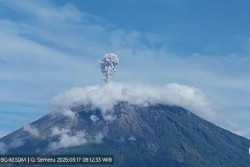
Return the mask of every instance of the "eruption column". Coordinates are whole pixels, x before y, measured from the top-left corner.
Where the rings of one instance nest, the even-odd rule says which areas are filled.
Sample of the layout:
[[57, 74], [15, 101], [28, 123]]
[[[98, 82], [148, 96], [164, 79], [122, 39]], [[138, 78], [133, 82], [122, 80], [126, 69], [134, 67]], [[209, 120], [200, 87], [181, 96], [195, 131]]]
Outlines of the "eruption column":
[[119, 61], [118, 56], [116, 54], [112, 53], [110, 53], [106, 54], [101, 60], [99, 60], [101, 71], [103, 74], [103, 78], [106, 83], [108, 83], [111, 79], [115, 71], [116, 71], [115, 66], [118, 65]]

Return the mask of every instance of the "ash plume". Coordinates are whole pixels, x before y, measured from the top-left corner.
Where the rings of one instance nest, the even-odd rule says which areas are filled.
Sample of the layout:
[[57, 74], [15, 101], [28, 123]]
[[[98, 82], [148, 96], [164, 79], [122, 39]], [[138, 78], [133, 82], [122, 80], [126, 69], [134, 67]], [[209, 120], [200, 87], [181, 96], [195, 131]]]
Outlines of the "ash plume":
[[115, 71], [116, 71], [115, 66], [118, 65], [119, 61], [118, 56], [116, 54], [112, 53], [107, 53], [109, 54], [105, 54], [105, 56], [100, 60], [99, 60], [101, 71], [103, 74], [103, 78], [106, 83], [108, 83], [111, 79]]

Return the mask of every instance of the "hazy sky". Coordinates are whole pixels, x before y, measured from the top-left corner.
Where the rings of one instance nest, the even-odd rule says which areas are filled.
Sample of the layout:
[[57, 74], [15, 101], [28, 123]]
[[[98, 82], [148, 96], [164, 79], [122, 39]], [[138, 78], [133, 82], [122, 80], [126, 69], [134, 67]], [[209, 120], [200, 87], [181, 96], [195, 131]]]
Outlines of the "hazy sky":
[[250, 0], [244, 0], [188, 0], [101, 0], [97, 1], [89, 0], [56, 0], [32, 0], [0, 0], [0, 132], [0, 136], [15, 130], [35, 120], [48, 112], [51, 98], [59, 93], [76, 86], [84, 86], [103, 83], [97, 61], [107, 52], [113, 52], [119, 55], [120, 62], [113, 80], [121, 82], [134, 81], [157, 85], [163, 85], [169, 83], [177, 83], [201, 89], [210, 101], [219, 106], [224, 113], [227, 124], [220, 122], [215, 122], [242, 135], [250, 138], [250, 46]]

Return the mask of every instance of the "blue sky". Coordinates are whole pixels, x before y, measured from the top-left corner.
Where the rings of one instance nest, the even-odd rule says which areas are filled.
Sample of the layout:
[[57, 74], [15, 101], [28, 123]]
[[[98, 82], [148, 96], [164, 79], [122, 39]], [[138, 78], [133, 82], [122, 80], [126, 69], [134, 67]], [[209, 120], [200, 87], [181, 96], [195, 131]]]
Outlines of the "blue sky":
[[107, 52], [113, 52], [119, 55], [120, 63], [114, 77], [114, 81], [134, 81], [160, 85], [168, 83], [177, 83], [200, 88], [213, 103], [219, 106], [225, 113], [227, 123], [215, 122], [219, 125], [250, 138], [250, 57], [250, 31], [249, 12], [250, 2], [246, 0], [237, 1], [217, 0], [192, 0], [188, 1], [182, 0], [107, 0], [103, 1], [83, 0], [60, 1], [52, 0], [21, 1], [13, 0], [0, 0], [0, 132], [0, 136], [15, 130], [26, 124], [35, 120], [48, 112], [51, 98], [61, 92], [76, 86], [83, 86], [103, 83], [97, 61]]

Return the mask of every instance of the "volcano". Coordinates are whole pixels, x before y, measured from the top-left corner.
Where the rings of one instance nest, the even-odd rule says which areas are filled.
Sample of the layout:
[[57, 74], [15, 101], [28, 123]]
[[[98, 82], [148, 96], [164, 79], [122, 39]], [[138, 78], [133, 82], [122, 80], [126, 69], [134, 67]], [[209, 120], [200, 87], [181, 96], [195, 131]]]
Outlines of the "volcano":
[[[197, 116], [191, 112], [181, 107], [160, 104], [150, 105], [136, 105], [126, 102], [118, 102], [110, 112], [114, 114], [108, 119], [103, 116], [101, 110], [97, 108], [93, 109], [92, 105], [74, 105], [70, 110], [76, 115], [73, 117], [56, 113], [47, 115], [32, 123], [28, 127], [24, 127], [0, 139], [0, 143], [4, 143], [8, 150], [4, 153], [9, 154], [56, 154], [76, 155], [83, 154], [105, 154], [114, 155], [114, 166], [122, 166], [126, 167], [141, 166], [147, 166], [192, 167], [248, 167], [250, 164], [250, 158], [248, 151], [250, 144], [249, 140], [232, 133], [217, 126]], [[12, 145], [16, 142], [16, 147]]]

